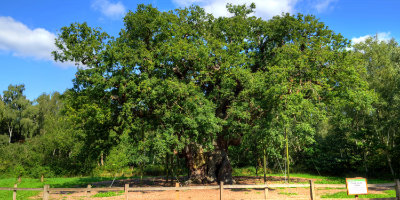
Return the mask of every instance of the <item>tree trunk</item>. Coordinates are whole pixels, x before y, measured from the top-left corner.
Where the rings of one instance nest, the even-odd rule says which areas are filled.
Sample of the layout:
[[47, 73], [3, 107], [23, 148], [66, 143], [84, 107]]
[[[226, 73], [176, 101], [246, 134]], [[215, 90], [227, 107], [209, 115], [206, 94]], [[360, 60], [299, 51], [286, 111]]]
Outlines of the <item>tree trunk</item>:
[[266, 157], [266, 152], [264, 147], [263, 149], [263, 170], [264, 180], [264, 184], [265, 184], [267, 180], [266, 179], [266, 168], [267, 164]]
[[289, 184], [290, 182], [290, 169], [289, 171], [290, 167], [289, 155], [288, 146], [288, 138], [286, 128], [285, 126], [285, 139], [286, 143], [285, 141], [286, 145], [286, 154], [287, 170], [287, 180]]
[[367, 156], [367, 152], [364, 152], [364, 161], [365, 175], [367, 179], [369, 174], [368, 171]]
[[103, 152], [101, 152], [100, 165], [103, 166], [104, 166], [104, 159]]
[[393, 178], [395, 177], [395, 175], [392, 165], [391, 159], [388, 153], [385, 155], [387, 156], [387, 160], [390, 170], [391, 173]]
[[204, 152], [203, 148], [199, 145], [195, 144], [191, 144], [186, 146], [184, 150], [184, 154], [186, 159], [186, 163], [189, 170], [190, 175], [189, 180], [190, 182], [199, 183], [223, 182], [227, 184], [233, 184], [232, 172], [232, 168], [226, 151], [217, 147], [211, 152]]
[[8, 125], [9, 137], [9, 142], [10, 144], [12, 140], [12, 136], [13, 128], [9, 125]]
[[165, 164], [166, 168], [165, 166], [166, 174], [166, 184], [168, 184], [169, 178], [169, 156], [167, 152], [166, 157]]

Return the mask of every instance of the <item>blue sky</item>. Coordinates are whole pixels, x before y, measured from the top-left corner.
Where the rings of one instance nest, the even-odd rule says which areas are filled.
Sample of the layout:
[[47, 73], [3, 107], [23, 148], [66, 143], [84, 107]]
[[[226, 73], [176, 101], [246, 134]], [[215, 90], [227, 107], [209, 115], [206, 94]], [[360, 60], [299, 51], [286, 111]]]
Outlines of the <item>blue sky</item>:
[[400, 11], [400, 0], [394, 0], [255, 0], [251, 1], [237, 0], [174, 0], [168, 1], [148, 0], [89, 0], [85, 1], [71, 0], [66, 1], [56, 0], [16, 0], [12, 1], [4, 1], [0, 7], [0, 94], [11, 84], [25, 84], [25, 94], [31, 101], [43, 93], [50, 93], [56, 91], [62, 92], [72, 87], [72, 80], [76, 71], [76, 67], [67, 63], [55, 63], [52, 59], [50, 53], [54, 48], [54, 39], [59, 32], [60, 28], [74, 22], [86, 22], [93, 27], [100, 27], [111, 35], [117, 35], [119, 30], [123, 28], [122, 18], [128, 10], [134, 11], [138, 3], [150, 4], [164, 11], [196, 4], [202, 6], [206, 11], [218, 16], [223, 16], [227, 14], [225, 8], [226, 3], [240, 4], [256, 2], [256, 16], [268, 19], [283, 12], [313, 14], [336, 32], [355, 42], [360, 42], [370, 35], [378, 34], [379, 39], [386, 40], [394, 37], [398, 42], [400, 38]]

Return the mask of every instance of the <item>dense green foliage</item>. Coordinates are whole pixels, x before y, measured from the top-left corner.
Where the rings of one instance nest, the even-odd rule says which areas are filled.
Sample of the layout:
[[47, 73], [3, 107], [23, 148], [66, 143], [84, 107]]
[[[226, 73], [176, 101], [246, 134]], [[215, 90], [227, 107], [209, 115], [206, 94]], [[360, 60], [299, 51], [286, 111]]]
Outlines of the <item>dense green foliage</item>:
[[[90, 174], [103, 169], [115, 174], [129, 167], [140, 170], [142, 175], [149, 166], [164, 169], [166, 174], [178, 175], [187, 171], [188, 160], [203, 153], [221, 149], [226, 151], [233, 167], [254, 166], [258, 174], [265, 154], [268, 171], [285, 172], [285, 143], [288, 143], [290, 166], [299, 171], [328, 174], [386, 175], [399, 176], [400, 162], [394, 158], [400, 155], [399, 138], [397, 130], [400, 113], [399, 93], [400, 46], [393, 40], [385, 43], [373, 37], [351, 47], [350, 42], [330, 29], [313, 16], [283, 14], [266, 21], [251, 15], [255, 7], [252, 3], [251, 7], [226, 5], [232, 16], [215, 18], [198, 6], [166, 12], [162, 12], [151, 6], [139, 5], [136, 11], [127, 13], [124, 19], [125, 26], [117, 37], [110, 36], [98, 28], [91, 28], [85, 23], [75, 23], [62, 28], [56, 43], [59, 50], [52, 53], [56, 61], [72, 61], [85, 66], [78, 69], [73, 87], [61, 94], [42, 95], [32, 102], [24, 97], [24, 85], [12, 85], [1, 95], [0, 108], [0, 173], [6, 176], [31, 176], [38, 177], [42, 174], [49, 176]], [[189, 148], [197, 148], [197, 155], [189, 155]], [[198, 159], [193, 165], [201, 165], [204, 160]]]

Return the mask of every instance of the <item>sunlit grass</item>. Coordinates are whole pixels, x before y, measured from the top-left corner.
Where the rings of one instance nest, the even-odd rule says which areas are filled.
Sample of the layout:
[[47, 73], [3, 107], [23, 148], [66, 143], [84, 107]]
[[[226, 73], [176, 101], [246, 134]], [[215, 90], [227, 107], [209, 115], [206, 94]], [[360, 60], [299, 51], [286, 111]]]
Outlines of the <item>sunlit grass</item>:
[[283, 192], [281, 192], [277, 193], [280, 194], [290, 196], [299, 195], [297, 193]]
[[[74, 177], [70, 178], [45, 178], [44, 182], [40, 182], [40, 179], [23, 178], [19, 184], [16, 178], [10, 178], [0, 179], [0, 187], [14, 187], [14, 184], [18, 184], [18, 188], [43, 188], [44, 185], [49, 185], [53, 188], [62, 188], [81, 187], [85, 187], [90, 183], [111, 180], [114, 178], [98, 177]], [[37, 191], [17, 191], [17, 200], [26, 200], [30, 197], [38, 195], [41, 192]], [[12, 191], [6, 191], [0, 190], [0, 200], [7, 200], [12, 199]]]
[[123, 191], [115, 192], [109, 191], [111, 192], [101, 192], [94, 195], [91, 197], [108, 197], [119, 196], [123, 194]]
[[[346, 177], [323, 176], [319, 175], [312, 174], [306, 173], [291, 173], [290, 176], [292, 178], [296, 178], [311, 179], [315, 180], [316, 185], [317, 184], [344, 184], [346, 183], [345, 179]], [[255, 169], [254, 167], [246, 167], [244, 168], [234, 168], [233, 171], [233, 176], [256, 176]], [[368, 179], [368, 183], [372, 184], [387, 183], [394, 182], [393, 180], [379, 179]], [[284, 176], [286, 175], [279, 173], [268, 173], [267, 176], [285, 177]], [[261, 170], [258, 171], [258, 176], [262, 177], [263, 175]]]
[[[386, 190], [385, 189], [384, 194], [375, 194], [359, 195], [359, 198], [391, 198], [396, 197], [396, 195], [395, 190]], [[355, 198], [355, 195], [347, 195], [347, 192], [336, 192], [338, 193], [330, 194], [321, 195], [321, 198]]]

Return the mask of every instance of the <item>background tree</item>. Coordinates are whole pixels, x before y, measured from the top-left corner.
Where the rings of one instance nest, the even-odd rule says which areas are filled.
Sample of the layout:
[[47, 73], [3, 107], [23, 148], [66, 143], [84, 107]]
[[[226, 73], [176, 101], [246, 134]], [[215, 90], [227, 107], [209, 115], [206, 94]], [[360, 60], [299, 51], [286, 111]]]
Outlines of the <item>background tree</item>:
[[[389, 41], [380, 41], [378, 36], [368, 38], [366, 41], [354, 45], [354, 51], [363, 59], [367, 72], [367, 76], [366, 77], [371, 87], [378, 95], [378, 99], [374, 105], [376, 112], [368, 119], [369, 121], [368, 131], [365, 137], [366, 139], [362, 143], [372, 149], [364, 154], [370, 156], [379, 155], [378, 160], [386, 159], [387, 165], [393, 178], [396, 174], [393, 167], [392, 161], [395, 155], [394, 150], [398, 136], [397, 127], [400, 125], [398, 120], [400, 116], [399, 109], [400, 103], [399, 99], [400, 91], [400, 48], [397, 42], [393, 38]], [[384, 152], [383, 155], [372, 153], [373, 152]]]
[[7, 131], [9, 136], [9, 143], [14, 142], [19, 140], [23, 140], [27, 137], [32, 137], [37, 127], [36, 115], [37, 113], [36, 109], [32, 105], [32, 103], [22, 94], [25, 89], [24, 85], [10, 85], [7, 90], [3, 92], [3, 101], [5, 105], [5, 115], [4, 120], [7, 127]]

